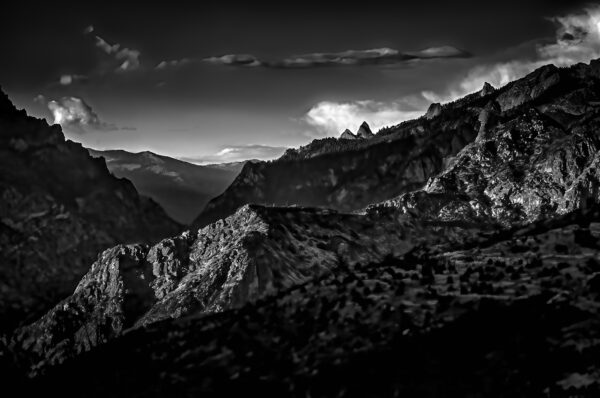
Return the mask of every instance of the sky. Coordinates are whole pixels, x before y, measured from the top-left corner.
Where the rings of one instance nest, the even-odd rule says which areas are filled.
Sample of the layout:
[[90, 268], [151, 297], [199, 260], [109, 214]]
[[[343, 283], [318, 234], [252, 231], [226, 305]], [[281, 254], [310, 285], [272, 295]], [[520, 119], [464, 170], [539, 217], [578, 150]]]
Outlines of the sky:
[[600, 7], [593, 2], [539, 0], [459, 1], [397, 2], [396, 6], [374, 1], [357, 5], [303, 2], [277, 5], [187, 2], [121, 2], [117, 3], [47, 2], [41, 6], [23, 1], [3, 7], [4, 20], [0, 27], [0, 85], [17, 106], [52, 123], [60, 123], [67, 138], [96, 149], [122, 149], [134, 152], [146, 150], [202, 164], [278, 157], [286, 148], [304, 145], [314, 139], [339, 135], [347, 128], [354, 131], [366, 120], [374, 130], [422, 115], [432, 102], [447, 102], [480, 89], [486, 81], [497, 87], [548, 63], [564, 66], [600, 57]]

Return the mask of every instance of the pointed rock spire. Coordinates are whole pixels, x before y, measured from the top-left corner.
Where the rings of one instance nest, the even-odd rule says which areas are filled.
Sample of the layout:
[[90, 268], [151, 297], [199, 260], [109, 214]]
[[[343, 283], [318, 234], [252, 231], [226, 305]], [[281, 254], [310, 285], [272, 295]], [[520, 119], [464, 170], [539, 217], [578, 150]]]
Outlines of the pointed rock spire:
[[442, 108], [442, 107], [440, 103], [432, 103], [429, 107], [425, 115], [426, 119], [431, 119], [441, 114]]
[[490, 83], [486, 82], [485, 82], [480, 92], [480, 96], [483, 97], [488, 95], [492, 93], [496, 90]]
[[366, 121], [364, 121], [359, 128], [356, 134], [359, 138], [363, 138], [368, 139], [373, 137], [374, 135], [370, 128], [370, 127]]
[[341, 139], [345, 139], [354, 140], [358, 139], [358, 137], [352, 133], [349, 129], [346, 129], [341, 135], [339, 138]]

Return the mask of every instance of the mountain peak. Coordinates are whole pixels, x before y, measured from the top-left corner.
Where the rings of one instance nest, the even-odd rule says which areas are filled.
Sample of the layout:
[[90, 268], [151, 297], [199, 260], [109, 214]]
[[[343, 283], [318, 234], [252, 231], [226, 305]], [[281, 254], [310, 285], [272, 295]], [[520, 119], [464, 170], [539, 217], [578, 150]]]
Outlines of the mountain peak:
[[485, 82], [480, 92], [480, 96], [483, 97], [488, 95], [496, 91], [496, 90], [490, 83], [486, 82]]
[[354, 140], [358, 139], [359, 138], [348, 129], [346, 129], [341, 135], [339, 138], [342, 139]]
[[358, 137], [367, 139], [373, 137], [374, 135], [370, 128], [370, 127], [366, 121], [363, 121], [356, 134]]
[[5, 114], [11, 113], [16, 111], [17, 109], [4, 91], [2, 87], [0, 85], [0, 113]]
[[429, 107], [425, 115], [426, 119], [431, 119], [441, 114], [442, 110], [442, 107], [440, 103], [432, 103]]

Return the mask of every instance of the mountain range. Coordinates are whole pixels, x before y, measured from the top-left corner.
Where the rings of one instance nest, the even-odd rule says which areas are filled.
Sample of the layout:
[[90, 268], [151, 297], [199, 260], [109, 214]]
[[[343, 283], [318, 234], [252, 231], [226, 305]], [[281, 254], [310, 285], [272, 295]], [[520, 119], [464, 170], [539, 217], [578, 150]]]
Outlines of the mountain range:
[[[260, 395], [265, 396], [375, 396], [498, 396], [597, 396], [600, 392], [600, 365], [598, 357], [600, 298], [600, 133], [600, 60], [565, 68], [548, 65], [500, 88], [484, 85], [481, 90], [449, 104], [433, 104], [423, 116], [369, 135], [364, 124], [357, 135], [316, 140], [271, 162], [248, 162], [226, 190], [208, 203], [191, 230], [152, 242], [117, 245], [100, 253], [72, 292], [36, 320], [0, 339], [0, 369], [23, 394], [60, 392], [61, 396], [119, 397]], [[12, 156], [20, 159], [18, 133], [58, 131], [11, 108], [6, 101], [0, 110], [12, 116]]]
[[231, 164], [201, 166], [147, 151], [138, 153], [133, 153], [121, 150], [112, 150], [100, 151], [92, 149], [87, 149], [93, 157], [103, 157], [111, 173], [120, 178], [126, 178], [132, 182], [140, 194], [152, 198], [163, 207], [169, 216], [183, 224], [190, 224], [203, 209], [210, 199], [222, 193], [235, 178], [243, 166], [243, 162]]

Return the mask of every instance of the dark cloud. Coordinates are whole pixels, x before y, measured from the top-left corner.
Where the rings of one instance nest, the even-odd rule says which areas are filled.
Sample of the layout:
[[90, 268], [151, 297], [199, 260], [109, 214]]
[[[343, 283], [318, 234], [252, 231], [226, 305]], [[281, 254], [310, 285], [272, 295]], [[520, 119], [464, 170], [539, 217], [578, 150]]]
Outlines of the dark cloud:
[[330, 53], [312, 53], [292, 56], [278, 60], [262, 60], [250, 54], [232, 54], [203, 59], [205, 62], [232, 66], [251, 67], [261, 67], [288, 69], [296, 69], [332, 66], [384, 65], [406, 63], [412, 61], [439, 58], [464, 58], [472, 56], [467, 52], [450, 46], [428, 48], [415, 52], [402, 52], [389, 48], [382, 48], [362, 50], [352, 50]]
[[182, 160], [194, 163], [202, 164], [236, 162], [254, 159], [263, 160], [268, 160], [280, 157], [284, 153], [287, 148], [286, 147], [262, 145], [255, 144], [253, 145], [236, 145], [224, 147], [218, 152], [212, 155], [181, 158]]
[[47, 101], [43, 96], [37, 96], [34, 101], [45, 102], [53, 117], [53, 123], [59, 124], [64, 128], [70, 131], [81, 134], [88, 132], [89, 130], [102, 131], [113, 131], [121, 129], [113, 124], [102, 121], [89, 105], [82, 98], [76, 97], [63, 97], [59, 99]]

